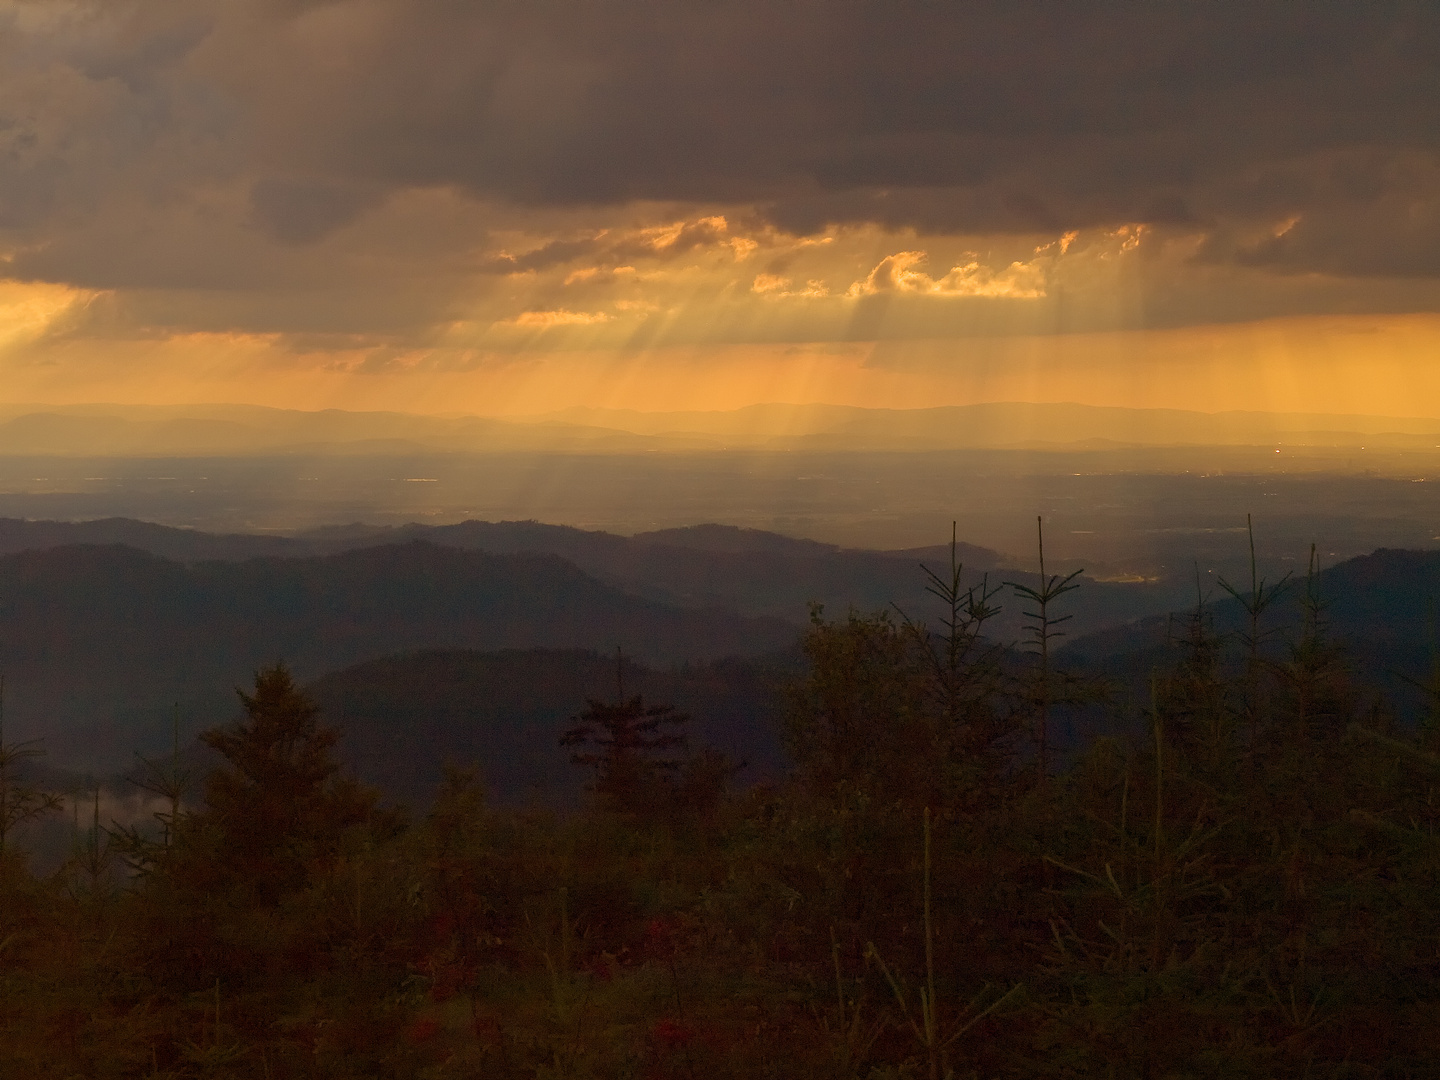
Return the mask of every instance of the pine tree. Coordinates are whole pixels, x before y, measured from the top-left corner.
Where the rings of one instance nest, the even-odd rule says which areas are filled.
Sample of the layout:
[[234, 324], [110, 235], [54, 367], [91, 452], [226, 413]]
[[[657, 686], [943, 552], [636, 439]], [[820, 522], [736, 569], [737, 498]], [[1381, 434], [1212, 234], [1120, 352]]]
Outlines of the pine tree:
[[170, 851], [174, 835], [179, 827], [183, 816], [182, 805], [190, 790], [194, 771], [182, 764], [179, 739], [179, 707], [177, 702], [172, 729], [172, 753], [168, 762], [135, 754], [143, 769], [139, 776], [130, 778], [130, 782], [143, 791], [164, 800], [162, 809], [152, 812], [152, 818], [161, 828], [160, 839], [155, 839], [153, 831], [138, 824], [122, 825], [115, 821], [106, 829], [110, 842], [133, 873], [141, 875], [150, 873], [158, 860]]
[[604, 804], [623, 813], [645, 813], [655, 810], [673, 790], [673, 776], [683, 764], [679, 759], [665, 756], [666, 752], [685, 748], [688, 738], [677, 729], [689, 722], [689, 716], [665, 705], [646, 705], [641, 694], [626, 698], [623, 688], [623, 656], [617, 659], [618, 700], [611, 704], [588, 698], [586, 710], [574, 719], [578, 722], [561, 736], [560, 745], [580, 747], [592, 745], [595, 749], [572, 752], [572, 762], [595, 769], [595, 793]]
[[1036, 668], [1028, 690], [1034, 709], [1033, 738], [1039, 775], [1043, 781], [1049, 770], [1049, 733], [1052, 709], [1055, 705], [1071, 703], [1077, 698], [1076, 688], [1052, 670], [1052, 651], [1066, 633], [1059, 627], [1074, 616], [1052, 614], [1052, 605], [1064, 595], [1081, 587], [1075, 580], [1083, 571], [1078, 569], [1066, 575], [1046, 574], [1043, 541], [1043, 517], [1037, 516], [1037, 542], [1039, 557], [1039, 579], [1036, 587], [1010, 582], [1006, 582], [1021, 600], [1033, 604], [1033, 610], [1025, 610], [1022, 615], [1028, 622], [1029, 650], [1036, 659]]
[[269, 901], [303, 884], [312, 868], [332, 860], [344, 827], [364, 821], [374, 807], [374, 797], [352, 781], [335, 777], [338, 767], [332, 753], [339, 736], [338, 730], [319, 725], [319, 707], [295, 684], [286, 666], [279, 664], [257, 672], [254, 694], [238, 691], [246, 717], [233, 727], [208, 730], [200, 737], [228, 762], [208, 777], [205, 809], [200, 823], [219, 843], [218, 855], [226, 861], [230, 874], [249, 883], [261, 900]]

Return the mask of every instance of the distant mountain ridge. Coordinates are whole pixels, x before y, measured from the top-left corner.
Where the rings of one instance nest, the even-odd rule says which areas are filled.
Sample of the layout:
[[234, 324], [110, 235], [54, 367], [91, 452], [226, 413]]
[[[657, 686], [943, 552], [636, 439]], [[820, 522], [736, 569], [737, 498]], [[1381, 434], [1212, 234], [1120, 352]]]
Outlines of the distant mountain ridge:
[[181, 562], [230, 561], [264, 557], [297, 557], [322, 553], [320, 548], [283, 536], [248, 534], [218, 534], [174, 527], [128, 518], [109, 518], [84, 521], [27, 520], [14, 518], [0, 518], [0, 555], [78, 545], [122, 545]]
[[1342, 445], [1380, 438], [1398, 446], [1433, 448], [1440, 431], [1440, 418], [1232, 411], [1216, 413], [1169, 409], [1141, 409], [1062, 403], [999, 402], [905, 410], [847, 406], [761, 404], [730, 411], [653, 413], [585, 408], [566, 409], [537, 419], [618, 428], [643, 436], [708, 435], [751, 445], [791, 446], [810, 450], [1060, 447], [1070, 445], [1252, 445], [1279, 440], [1290, 445]]
[[[681, 608], [645, 599], [597, 579], [555, 553], [490, 552], [411, 539], [318, 555], [182, 562], [119, 545], [60, 546], [0, 555], [0, 669], [6, 677], [7, 738], [46, 737], [55, 767], [104, 771], [125, 766], [132, 751], [155, 752], [165, 744], [175, 703], [189, 733], [234, 717], [233, 687], [246, 685], [257, 666], [283, 659], [322, 692], [335, 722], [370, 724], [355, 751], [387, 785], [417, 793], [422, 772], [386, 758], [387, 729], [463, 720], [469, 741], [440, 738], [420, 755], [478, 756], [511, 794], [536, 783], [564, 791], [573, 776], [549, 743], [557, 718], [583, 686], [607, 690], [617, 644], [656, 693], [692, 704], [722, 736], [731, 720], [749, 733], [725, 748], [742, 753], [776, 745], [762, 737], [761, 678], [752, 658], [792, 649], [803, 611], [784, 619], [746, 617], [729, 608]], [[1368, 682], [1387, 687], [1412, 717], [1420, 700], [1401, 676], [1425, 679], [1434, 653], [1430, 611], [1440, 606], [1440, 551], [1381, 550], [1325, 569], [1316, 580], [1330, 630]], [[637, 559], [636, 552], [712, 560], [721, 577], [732, 577], [759, 548], [778, 550], [750, 584], [847, 555], [865, 556], [859, 566], [896, 571], [865, 586], [876, 590], [908, 580], [912, 597], [922, 584], [913, 561], [877, 553], [828, 552], [825, 545], [722, 527], [677, 530], [692, 549], [530, 523], [445, 534], [493, 543], [594, 542]], [[1126, 621], [1118, 608], [1107, 615], [1112, 628], [1096, 635], [1084, 631], [1123, 591], [1090, 582], [1067, 605], [1076, 634], [1060, 654], [1061, 663], [1105, 671], [1133, 683], [1140, 702], [1150, 670], [1171, 663], [1170, 622], [1164, 615]], [[545, 745], [510, 768], [483, 739], [508, 739], [511, 713]], [[207, 544], [228, 540], [121, 520], [93, 524], [129, 535], [178, 543], [172, 532]], [[1233, 632], [1241, 622], [1236, 604], [1212, 591], [1210, 608], [1217, 633]], [[1275, 625], [1298, 625], [1294, 593], [1274, 609]], [[526, 688], [520, 673], [537, 672], [545, 686]], [[523, 652], [530, 659], [493, 660], [493, 655]], [[478, 686], [494, 700], [472, 700]], [[856, 567], [832, 562], [836, 574]]]
[[56, 764], [124, 762], [133, 750], [152, 751], [165, 740], [172, 703], [178, 703], [189, 731], [228, 720], [235, 711], [234, 687], [246, 684], [258, 666], [284, 659], [303, 680], [371, 659], [425, 648], [616, 648], [637, 659], [665, 664], [784, 650], [796, 640], [797, 624], [718, 610], [679, 609], [634, 596], [596, 580], [556, 555], [490, 554], [412, 541], [314, 557], [183, 564], [123, 546], [61, 547], [0, 556], [0, 668], [6, 676], [6, 733], [9, 738], [45, 737]]
[[[451, 548], [501, 554], [539, 553], [558, 556], [611, 585], [656, 601], [686, 607], [724, 606], [751, 614], [803, 621], [807, 603], [816, 600], [844, 610], [845, 606], [877, 607], [912, 598], [923, 589], [917, 563], [925, 559], [939, 566], [949, 559], [948, 547], [885, 552], [847, 550], [834, 545], [726, 525], [701, 525], [626, 536], [530, 521], [508, 522], [468, 521], [452, 525], [350, 526], [317, 529], [290, 536], [204, 533], [121, 518], [83, 522], [0, 520], [0, 555], [77, 544], [122, 544], [181, 562], [240, 561], [256, 558], [306, 558], [416, 540]], [[997, 568], [1003, 557], [989, 549], [963, 544], [958, 549], [963, 562], [977, 572]]]
[[1440, 418], [1140, 409], [1063, 403], [997, 402], [915, 409], [891, 409], [815, 404], [764, 403], [729, 411], [654, 412], [577, 408], [536, 416], [425, 415], [389, 412], [306, 411], [235, 405], [142, 406], [120, 405], [0, 405], [0, 455], [239, 456], [258, 454], [400, 454], [418, 451], [475, 452], [544, 451], [594, 453], [744, 451], [888, 451], [991, 448], [1079, 448], [1103, 446], [1232, 446], [1280, 443], [1297, 446], [1383, 445], [1401, 449], [1434, 450]]
[[109, 406], [32, 407], [32, 411], [0, 406], [0, 455], [159, 456], [226, 456], [333, 453], [402, 454], [418, 450], [471, 451], [558, 450], [572, 452], [626, 452], [690, 448], [682, 441], [657, 439], [616, 430], [555, 422], [523, 423], [477, 416], [441, 417], [405, 413], [283, 410], [249, 406], [218, 405], [161, 407]]
[[[868, 611], [896, 606], [912, 617], [928, 618], [933, 604], [921, 566], [948, 567], [949, 545], [891, 551], [851, 549], [759, 530], [709, 524], [626, 536], [532, 521], [490, 522], [472, 520], [450, 525], [350, 526], [321, 528], [289, 537], [205, 533], [116, 518], [76, 523], [0, 521], [0, 554], [70, 543], [125, 544], [182, 562], [268, 558], [310, 558], [411, 541], [499, 555], [530, 553], [557, 556], [610, 587], [660, 604], [691, 610], [723, 607], [740, 615], [804, 624], [811, 603], [820, 603], [833, 618], [852, 608]], [[1167, 586], [1087, 581], [1086, 603], [1077, 606], [1071, 626], [1078, 632], [1123, 622], [1166, 607]], [[1029, 580], [1029, 571], [1006, 566], [1008, 560], [990, 549], [962, 543], [956, 546], [968, 583], [977, 583], [988, 573], [992, 586], [1002, 578]], [[1006, 639], [1021, 636], [1020, 606], [1009, 602], [993, 629]]]

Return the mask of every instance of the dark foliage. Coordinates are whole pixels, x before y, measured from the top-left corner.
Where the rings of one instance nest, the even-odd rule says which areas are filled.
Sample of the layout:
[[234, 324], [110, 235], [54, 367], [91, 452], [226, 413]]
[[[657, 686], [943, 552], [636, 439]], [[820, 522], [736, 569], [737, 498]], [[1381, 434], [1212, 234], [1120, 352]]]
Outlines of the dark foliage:
[[35, 880], [13, 854], [0, 861], [0, 1071], [17, 1076], [316, 1077], [825, 1077], [1424, 1078], [1439, 1060], [1440, 764], [1428, 732], [1398, 724], [1326, 621], [1344, 602], [1314, 573], [1292, 590], [1288, 635], [1222, 636], [1203, 596], [1176, 624], [1135, 708], [1116, 698], [1111, 732], [1038, 769], [1033, 737], [1035, 665], [997, 654], [968, 632], [989, 601], [967, 607], [959, 587], [941, 632], [883, 614], [814, 619], [804, 644], [810, 665], [786, 699], [794, 773], [782, 783], [726, 792], [720, 758], [682, 758], [677, 713], [639, 694], [592, 702], [570, 730], [579, 760], [596, 770], [594, 799], [574, 814], [491, 806], [474, 773], [449, 769], [429, 812], [411, 824], [336, 772], [334, 735], [282, 667], [261, 671], [240, 723], [208, 737], [225, 760], [142, 877], [105, 879], [97, 838], [53, 881]]
[[[535, 649], [488, 652], [452, 649], [422, 651], [373, 661], [326, 675], [307, 687], [329, 718], [343, 728], [337, 756], [361, 778], [392, 797], [423, 805], [433, 796], [435, 780], [447, 761], [474, 764], [493, 804], [578, 807], [589, 776], [574, 768], [557, 738], [587, 699], [609, 700], [615, 693], [615, 661], [590, 650]], [[687, 728], [696, 746], [710, 746], [735, 759], [749, 762], [746, 777], [774, 779], [783, 773], [777, 688], [799, 668], [798, 653], [751, 659], [734, 659], [659, 669], [626, 659], [626, 687], [650, 701], [664, 702], [693, 718]]]
[[679, 730], [690, 718], [667, 705], [646, 705], [641, 694], [609, 704], [590, 698], [584, 711], [575, 719], [579, 721], [560, 736], [561, 746], [578, 747], [571, 755], [573, 763], [594, 769], [594, 792], [607, 806], [622, 813], [643, 814], [660, 808], [682, 761], [669, 753], [684, 748], [689, 740]]
[[251, 889], [262, 902], [275, 903], [281, 895], [302, 885], [310, 871], [326, 867], [334, 859], [344, 828], [367, 820], [375, 800], [348, 779], [337, 779], [332, 750], [339, 737], [338, 730], [318, 725], [318, 707], [296, 686], [288, 670], [280, 664], [257, 673], [254, 694], [238, 692], [246, 717], [235, 726], [207, 731], [201, 739], [221, 754], [227, 764], [211, 773], [205, 789], [206, 815], [191, 820], [212, 833], [217, 857], [237, 886]]

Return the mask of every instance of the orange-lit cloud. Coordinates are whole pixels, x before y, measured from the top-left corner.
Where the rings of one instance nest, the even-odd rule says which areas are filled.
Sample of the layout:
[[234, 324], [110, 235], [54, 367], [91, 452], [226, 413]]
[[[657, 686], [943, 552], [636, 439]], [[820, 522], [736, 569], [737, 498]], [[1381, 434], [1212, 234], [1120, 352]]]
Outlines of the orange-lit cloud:
[[603, 312], [579, 312], [560, 309], [559, 310], [525, 311], [506, 319], [499, 320], [497, 325], [527, 328], [548, 328], [570, 326], [589, 326], [610, 321], [611, 316]]
[[[369, 290], [355, 264], [373, 244], [340, 234], [315, 248], [319, 263], [295, 267], [293, 300], [253, 289], [87, 290], [41, 283], [0, 285], [2, 395], [12, 401], [241, 401], [302, 406], [534, 413], [580, 404], [652, 409], [731, 408], [769, 399], [910, 407], [1006, 399], [1211, 409], [1258, 408], [1411, 413], [1429, 398], [1430, 358], [1440, 342], [1433, 317], [1401, 314], [1339, 317], [1315, 310], [1354, 296], [1354, 281], [1275, 278], [1262, 271], [1196, 267], [1197, 234], [1129, 225], [1027, 237], [896, 236], [874, 228], [836, 228], [819, 237], [794, 237], [713, 211], [682, 219], [662, 207], [626, 211], [578, 233], [545, 216], [452, 262], [439, 277], [396, 278], [383, 294]], [[384, 236], [393, 213], [415, 228], [423, 213], [449, 214], [448, 203], [395, 204], [368, 226]], [[1184, 318], [1185, 307], [1200, 304], [1227, 320], [1213, 325]], [[496, 251], [516, 251], [524, 269], [495, 270]], [[328, 247], [340, 278], [331, 287], [317, 274]], [[1295, 313], [1265, 319], [1254, 298]]]
[[852, 283], [844, 295], [854, 298], [890, 291], [911, 292], [938, 296], [1036, 299], [1046, 295], [1046, 268], [1038, 262], [1015, 261], [998, 270], [982, 264], [973, 255], [966, 262], [954, 266], [938, 280], [915, 268], [927, 261], [927, 253], [923, 251], [902, 251], [883, 258], [864, 280]]
[[27, 283], [0, 280], [0, 356], [22, 350], [48, 335], [60, 332], [68, 320], [97, 295], [92, 291], [79, 289], [61, 284]]
[[0, 3], [0, 395], [11, 400], [235, 400], [516, 412], [585, 401], [664, 408], [778, 399], [919, 405], [1013, 397], [1210, 407], [1322, 408], [1319, 399], [1384, 411], [1430, 409], [1431, 314], [1440, 312], [1440, 93], [1431, 93], [1440, 12], [1236, 5], [1198, 23], [1175, 6], [1061, 6], [1042, 19], [1010, 4], [941, 5], [904, 1], [877, 19], [866, 5], [762, 7], [745, 0], [676, 6], [663, 21], [635, 0], [576, 5], [440, 5], [404, 0], [298, 5], [249, 0], [200, 7], [155, 0]]

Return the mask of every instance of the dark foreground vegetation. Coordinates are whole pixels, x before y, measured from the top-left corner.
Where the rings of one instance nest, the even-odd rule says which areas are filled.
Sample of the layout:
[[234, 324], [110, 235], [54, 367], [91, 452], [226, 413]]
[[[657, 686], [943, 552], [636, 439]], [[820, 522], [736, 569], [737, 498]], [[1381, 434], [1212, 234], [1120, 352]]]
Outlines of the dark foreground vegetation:
[[[1034, 650], [1024, 662], [988, 646], [983, 631], [999, 597], [962, 585], [958, 572], [932, 581], [948, 615], [930, 630], [884, 615], [814, 620], [805, 640], [809, 672], [788, 688], [785, 713], [792, 772], [781, 784], [732, 790], [733, 763], [686, 745], [684, 716], [624, 691], [584, 706], [563, 739], [594, 780], [591, 802], [579, 813], [494, 808], [471, 773], [449, 770], [428, 812], [409, 818], [336, 770], [334, 733], [281, 666], [260, 671], [240, 723], [205, 736], [224, 763], [186, 795], [182, 760], [152, 762], [145, 777], [159, 807], [155, 829], [78, 829], [76, 854], [54, 878], [37, 880], [11, 842], [0, 863], [0, 1071], [24, 1077], [1139, 1077], [1431, 1077], [1440, 1061], [1440, 725], [1400, 726], [1328, 637], [1321, 598], [1301, 583], [1298, 621], [1284, 641], [1256, 617], [1220, 640], [1201, 607], [1179, 622], [1142, 707], [1078, 750], [1059, 753], [1048, 736], [1066, 710], [1105, 708], [1106, 689], [1053, 666], [1063, 579], [1042, 577], [1028, 592]], [[6, 779], [0, 774], [4, 826], [45, 810], [43, 796]], [[1240, 595], [1250, 610], [1270, 605], [1264, 586]]]

